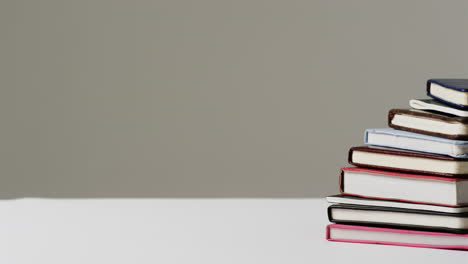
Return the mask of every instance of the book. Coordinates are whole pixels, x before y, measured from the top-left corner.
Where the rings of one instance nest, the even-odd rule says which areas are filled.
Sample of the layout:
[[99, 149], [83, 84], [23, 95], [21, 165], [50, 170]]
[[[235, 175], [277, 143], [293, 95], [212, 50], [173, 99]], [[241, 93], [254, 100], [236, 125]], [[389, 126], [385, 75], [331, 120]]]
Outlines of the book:
[[414, 173], [452, 177], [468, 177], [468, 158], [458, 158], [442, 155], [412, 151], [387, 148], [382, 147], [363, 146], [359, 147], [353, 147], [349, 150], [348, 159], [349, 163], [356, 166], [378, 169]]
[[391, 109], [388, 114], [388, 125], [393, 128], [413, 132], [445, 138], [461, 140], [468, 140], [468, 117], [460, 117], [447, 114], [411, 109]]
[[468, 109], [468, 79], [431, 79], [427, 81], [427, 95], [441, 102], [449, 105], [452, 107], [460, 109]]
[[406, 202], [394, 200], [384, 200], [367, 198], [355, 196], [339, 194], [337, 195], [333, 195], [326, 197], [327, 202], [331, 204], [346, 204], [353, 205], [374, 206], [407, 209], [424, 210], [429, 211], [451, 213], [464, 213], [468, 212], [468, 206], [453, 207], [449, 206], [444, 206], [428, 204], [423, 204]]
[[468, 212], [462, 213], [453, 213], [437, 212], [422, 210], [407, 209], [373, 206], [361, 206], [341, 204], [328, 206], [328, 217], [330, 222], [346, 224], [396, 228], [420, 230], [425, 230], [441, 232], [460, 233], [468, 234]]
[[366, 129], [364, 137], [364, 144], [369, 145], [396, 148], [437, 154], [448, 155], [453, 157], [466, 158], [468, 157], [468, 141], [456, 140], [448, 139], [400, 130], [398, 130], [391, 128], [378, 128], [376, 129]]
[[350, 225], [334, 224], [329, 224], [326, 229], [326, 239], [330, 241], [358, 243], [379, 244], [414, 247], [452, 249], [468, 249], [468, 234], [457, 234], [442, 232], [434, 232], [387, 228], [371, 227]]
[[353, 167], [342, 168], [339, 181], [340, 193], [347, 195], [352, 195], [369, 198], [378, 199], [395, 200], [409, 202], [430, 204], [448, 206], [459, 206], [468, 205], [468, 179], [441, 177], [393, 172]]
[[468, 111], [466, 110], [462, 110], [450, 107], [449, 106], [439, 102], [434, 99], [411, 99], [409, 102], [410, 107], [416, 109], [420, 110], [424, 110], [435, 111], [453, 115], [463, 117], [468, 117]]

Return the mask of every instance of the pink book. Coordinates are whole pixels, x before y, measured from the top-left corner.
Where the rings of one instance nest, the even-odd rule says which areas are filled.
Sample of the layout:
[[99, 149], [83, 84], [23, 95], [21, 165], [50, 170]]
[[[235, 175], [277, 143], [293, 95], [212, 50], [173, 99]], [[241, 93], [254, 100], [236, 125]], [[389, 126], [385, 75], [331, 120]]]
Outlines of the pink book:
[[413, 247], [449, 249], [461, 249], [468, 250], [468, 234], [458, 234], [438, 232], [417, 231], [411, 230], [399, 229], [381, 228], [361, 226], [334, 224], [327, 225], [326, 234], [326, 239], [330, 241], [373, 244], [391, 245]]

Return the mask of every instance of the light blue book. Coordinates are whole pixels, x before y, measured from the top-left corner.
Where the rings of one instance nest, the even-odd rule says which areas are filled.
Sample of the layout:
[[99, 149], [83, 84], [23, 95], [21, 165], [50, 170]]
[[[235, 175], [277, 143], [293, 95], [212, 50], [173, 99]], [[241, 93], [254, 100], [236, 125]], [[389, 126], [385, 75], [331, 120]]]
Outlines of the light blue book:
[[468, 157], [468, 141], [447, 139], [433, 136], [424, 135], [416, 133], [393, 129], [394, 128], [379, 128], [375, 129], [366, 129], [364, 137], [364, 143], [367, 145], [395, 148], [423, 152], [446, 155], [459, 158], [464, 158]]

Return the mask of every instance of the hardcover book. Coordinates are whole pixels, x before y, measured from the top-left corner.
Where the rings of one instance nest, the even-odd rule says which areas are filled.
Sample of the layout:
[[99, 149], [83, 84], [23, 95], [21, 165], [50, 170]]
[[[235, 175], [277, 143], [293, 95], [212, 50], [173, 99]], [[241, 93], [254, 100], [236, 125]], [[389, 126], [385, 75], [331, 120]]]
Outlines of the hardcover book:
[[378, 147], [361, 146], [363, 147], [354, 147], [349, 150], [348, 159], [349, 163], [357, 166], [378, 169], [404, 172], [452, 177], [468, 177], [468, 158], [457, 158], [443, 155], [439, 155], [427, 153]]
[[396, 148], [437, 154], [448, 155], [453, 157], [464, 158], [468, 158], [468, 141], [454, 140], [431, 136], [400, 130], [389, 128], [380, 128], [376, 129], [366, 129], [364, 137], [364, 144], [369, 145]]
[[468, 205], [468, 179], [440, 177], [402, 173], [369, 169], [355, 167], [341, 168], [340, 183], [340, 193], [347, 195], [353, 195], [367, 198], [393, 200], [449, 206], [459, 206]]
[[424, 134], [451, 139], [468, 140], [468, 117], [460, 117], [446, 114], [410, 109], [390, 109], [388, 116], [388, 123], [390, 127], [397, 129]]
[[410, 108], [411, 107], [415, 109], [422, 110], [435, 111], [453, 115], [463, 117], [468, 117], [468, 111], [459, 109], [453, 108], [445, 104], [441, 103], [434, 99], [413, 99], [409, 101]]
[[456, 233], [468, 233], [468, 212], [462, 213], [451, 213], [437, 212], [422, 210], [406, 209], [386, 207], [370, 206], [359, 206], [353, 205], [339, 204], [337, 205], [332, 205], [328, 207], [328, 215], [329, 221], [337, 223], [359, 225], [395, 228], [409, 229]]
[[422, 210], [429, 211], [449, 213], [468, 213], [468, 206], [453, 207], [449, 206], [444, 206], [428, 204], [423, 204], [406, 202], [395, 200], [388, 200], [374, 199], [355, 196], [339, 194], [337, 195], [331, 195], [326, 198], [327, 202], [331, 204], [341, 204], [354, 205], [371, 206], [386, 207], [406, 209]]
[[431, 79], [427, 81], [427, 95], [439, 101], [449, 105], [455, 108], [462, 109], [468, 109], [468, 79]]
[[358, 243], [379, 244], [414, 247], [452, 249], [468, 249], [468, 234], [459, 234], [440, 232], [417, 231], [413, 230], [372, 227], [337, 224], [332, 224], [327, 226], [326, 233], [327, 240], [332, 241]]

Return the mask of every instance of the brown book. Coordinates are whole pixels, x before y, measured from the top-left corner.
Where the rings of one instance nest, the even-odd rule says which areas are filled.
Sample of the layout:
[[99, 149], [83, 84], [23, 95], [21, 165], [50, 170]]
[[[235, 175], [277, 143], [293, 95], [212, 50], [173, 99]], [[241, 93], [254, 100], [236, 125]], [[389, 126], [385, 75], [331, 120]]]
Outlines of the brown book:
[[395, 149], [378, 147], [371, 147], [363, 146], [361, 147], [354, 147], [349, 150], [348, 160], [350, 164], [361, 167], [378, 169], [411, 173], [415, 173], [431, 175], [436, 175], [450, 177], [468, 177], [468, 158], [458, 158], [442, 155]]
[[468, 140], [468, 117], [460, 117], [448, 114], [410, 109], [390, 109], [388, 116], [388, 123], [390, 127], [403, 130], [429, 135], [451, 139]]

